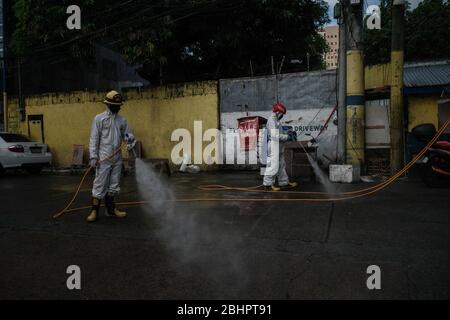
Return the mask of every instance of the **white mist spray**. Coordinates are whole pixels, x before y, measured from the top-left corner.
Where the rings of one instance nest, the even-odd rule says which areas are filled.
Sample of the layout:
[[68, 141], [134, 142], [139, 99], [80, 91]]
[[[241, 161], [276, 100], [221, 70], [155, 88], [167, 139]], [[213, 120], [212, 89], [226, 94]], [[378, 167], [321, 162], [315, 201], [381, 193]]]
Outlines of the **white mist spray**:
[[168, 187], [161, 179], [159, 175], [152, 169], [151, 165], [146, 163], [137, 157], [135, 171], [136, 169], [136, 180], [139, 192], [141, 199], [146, 201], [150, 201], [150, 206], [156, 211], [165, 211], [174, 205], [170, 203], [175, 199], [174, 193]]
[[317, 178], [324, 188], [326, 193], [330, 195], [334, 193], [334, 188], [330, 181], [327, 175], [320, 167], [316, 161], [311, 157], [309, 153], [306, 152], [307, 158], [310, 163]]
[[[234, 279], [243, 286], [245, 280], [241, 256], [235, 249], [240, 240], [225, 238], [213, 231], [207, 220], [203, 220], [204, 215], [198, 215], [199, 211], [206, 209], [197, 207], [198, 204], [177, 204], [175, 194], [166, 180], [153, 170], [152, 165], [136, 158], [136, 178], [139, 194], [142, 200], [150, 202], [142, 207], [149, 218], [157, 222], [159, 226], [156, 236], [163, 242], [169, 251], [169, 254], [177, 265], [181, 263], [186, 264], [196, 263], [201, 270], [208, 266], [207, 272], [202, 272], [202, 276], [206, 276], [216, 279]], [[214, 248], [221, 248], [219, 254]]]
[[173, 192], [159, 174], [154, 171], [151, 164], [146, 163], [140, 159], [136, 159], [136, 178], [139, 194], [141, 199], [150, 203], [142, 207], [150, 218], [156, 219], [160, 227], [157, 236], [167, 245], [168, 249], [175, 251], [181, 260], [185, 261], [190, 259], [193, 255], [193, 247], [195, 239], [196, 229], [192, 216], [183, 214], [181, 211], [177, 216], [175, 210], [175, 196]]

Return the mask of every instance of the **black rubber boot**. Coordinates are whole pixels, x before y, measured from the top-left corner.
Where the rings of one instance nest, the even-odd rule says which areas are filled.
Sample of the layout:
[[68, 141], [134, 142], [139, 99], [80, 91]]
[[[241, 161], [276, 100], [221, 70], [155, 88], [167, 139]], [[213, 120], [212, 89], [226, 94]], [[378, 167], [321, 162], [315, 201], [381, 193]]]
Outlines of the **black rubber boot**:
[[266, 191], [270, 191], [275, 192], [280, 191], [280, 188], [275, 186], [276, 185], [273, 185], [269, 186], [264, 186], [264, 190]]
[[120, 211], [115, 207], [114, 196], [113, 196], [109, 194], [105, 195], [105, 202], [106, 210], [105, 214], [110, 217], [124, 218], [127, 214], [126, 212]]
[[100, 199], [93, 197], [92, 200], [92, 208], [91, 212], [87, 218], [86, 220], [89, 222], [93, 222], [97, 220], [97, 218], [99, 210], [101, 203], [101, 199]]

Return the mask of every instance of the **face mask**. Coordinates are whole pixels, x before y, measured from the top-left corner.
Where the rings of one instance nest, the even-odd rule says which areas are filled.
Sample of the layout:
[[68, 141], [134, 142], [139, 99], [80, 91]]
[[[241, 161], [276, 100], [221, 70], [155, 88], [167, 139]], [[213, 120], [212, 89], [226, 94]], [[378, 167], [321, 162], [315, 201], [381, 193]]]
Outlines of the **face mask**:
[[120, 110], [120, 106], [118, 105], [109, 105], [108, 107], [110, 111], [114, 114], [117, 114]]

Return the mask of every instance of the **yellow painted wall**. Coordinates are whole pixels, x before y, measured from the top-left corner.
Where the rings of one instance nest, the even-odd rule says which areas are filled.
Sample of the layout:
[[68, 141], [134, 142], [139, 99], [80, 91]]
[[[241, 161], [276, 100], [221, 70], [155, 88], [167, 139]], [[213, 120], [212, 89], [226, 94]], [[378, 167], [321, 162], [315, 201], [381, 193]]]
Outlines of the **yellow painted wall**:
[[[217, 87], [217, 82], [209, 81], [165, 86], [147, 89], [142, 91], [135, 90], [125, 91], [126, 102], [122, 109], [121, 114], [127, 118], [130, 125], [138, 140], [142, 141], [143, 149], [143, 156], [147, 158], [165, 158], [170, 159], [170, 153], [176, 142], [170, 142], [171, 132], [179, 127], [189, 129], [193, 139], [193, 121], [198, 120], [203, 120], [203, 130], [219, 127], [219, 105]], [[69, 166], [72, 160], [72, 144], [85, 144], [86, 158], [91, 124], [95, 115], [104, 111], [105, 107], [102, 102], [105, 92], [74, 92], [61, 94], [49, 94], [25, 97], [26, 111], [27, 115], [40, 114], [44, 115], [44, 126], [45, 142], [49, 145], [54, 157], [54, 164], [60, 166]], [[438, 128], [438, 117], [437, 96], [409, 96], [409, 119], [408, 130], [421, 123], [433, 123]], [[365, 90], [385, 87], [390, 85], [390, 71], [389, 64], [365, 67]], [[27, 121], [19, 121], [19, 116], [17, 99], [11, 98], [8, 101], [8, 131], [28, 135]], [[203, 143], [204, 148], [208, 143]]]
[[385, 64], [381, 64], [372, 66], [365, 66], [365, 90], [370, 90], [379, 88], [383, 88], [391, 85], [391, 81], [390, 77], [391, 73], [390, 63]]
[[[127, 119], [130, 126], [137, 139], [142, 142], [143, 156], [147, 158], [166, 158], [170, 160], [170, 154], [173, 147], [177, 142], [170, 142], [172, 131], [178, 128], [190, 129], [193, 140], [193, 120], [203, 120], [203, 130], [219, 127], [219, 116], [217, 86], [217, 82], [213, 81], [204, 82], [180, 84], [153, 88], [142, 91], [133, 90], [124, 92], [126, 102], [119, 113]], [[54, 163], [59, 166], [69, 166], [72, 160], [73, 144], [84, 144], [86, 160], [91, 125], [95, 115], [105, 110], [105, 105], [101, 102], [105, 92], [75, 92], [68, 94], [53, 94], [27, 97], [25, 101], [27, 115], [42, 114], [44, 118], [44, 127], [45, 143], [49, 145], [54, 157]], [[22, 122], [18, 121], [18, 115], [17, 100], [9, 100], [9, 131], [28, 134], [27, 121]], [[204, 142], [203, 147], [208, 144]]]
[[430, 123], [434, 124], [437, 129], [438, 127], [438, 103], [439, 95], [434, 95], [432, 96], [409, 96], [408, 99], [408, 120], [409, 118], [408, 127], [409, 132], [417, 125], [425, 123]]
[[[437, 95], [417, 96], [410, 95], [408, 98], [408, 131], [410, 132], [414, 126], [425, 123], [433, 123], [438, 129], [438, 106], [437, 102], [439, 98]], [[365, 89], [370, 90], [379, 88], [390, 87], [391, 83], [390, 82], [391, 71], [390, 64], [382, 64], [371, 66], [367, 66], [365, 69]]]

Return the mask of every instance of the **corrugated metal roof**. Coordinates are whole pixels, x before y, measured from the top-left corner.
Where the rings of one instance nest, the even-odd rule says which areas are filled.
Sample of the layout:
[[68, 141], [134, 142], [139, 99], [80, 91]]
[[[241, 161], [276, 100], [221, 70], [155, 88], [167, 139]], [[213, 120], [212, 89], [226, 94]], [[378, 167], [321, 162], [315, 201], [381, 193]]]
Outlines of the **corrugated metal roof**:
[[433, 86], [450, 85], [450, 61], [442, 61], [444, 62], [423, 63], [417, 64], [413, 64], [405, 65], [404, 72], [404, 87], [424, 87]]

